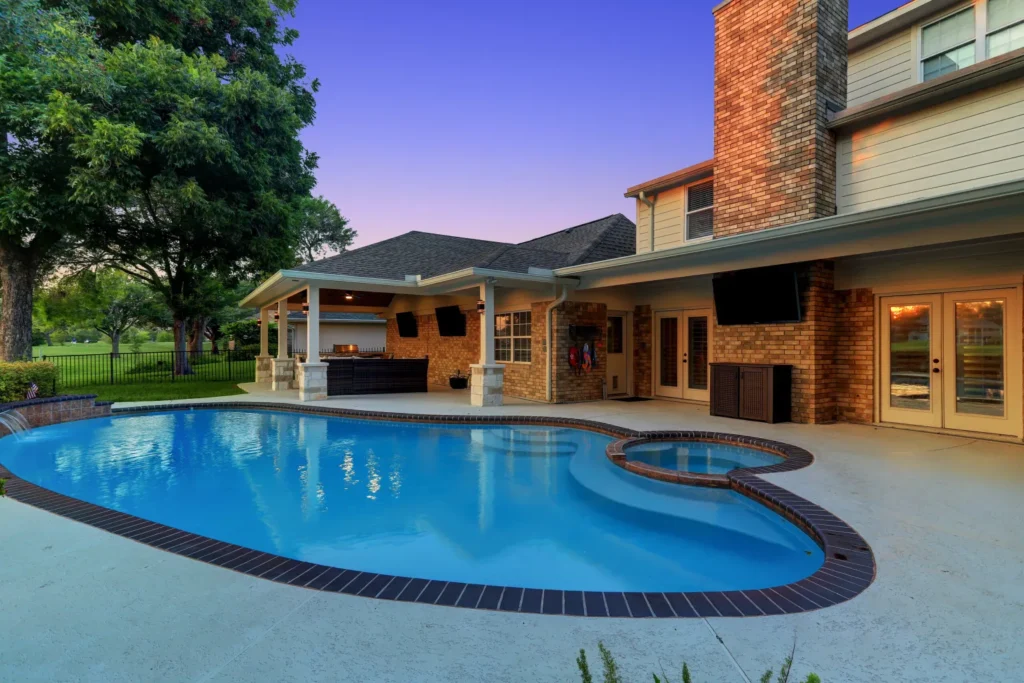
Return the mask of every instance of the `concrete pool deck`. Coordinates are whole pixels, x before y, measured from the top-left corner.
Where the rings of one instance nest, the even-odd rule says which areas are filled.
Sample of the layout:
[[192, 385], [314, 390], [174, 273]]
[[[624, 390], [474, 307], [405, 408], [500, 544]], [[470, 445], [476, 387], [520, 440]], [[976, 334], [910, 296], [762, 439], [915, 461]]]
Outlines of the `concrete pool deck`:
[[[699, 682], [756, 680], [767, 667], [777, 667], [797, 639], [795, 675], [815, 671], [829, 682], [1013, 680], [1024, 665], [1024, 647], [1017, 642], [1024, 618], [1024, 547], [1018, 527], [1024, 516], [1024, 446], [867, 426], [764, 425], [709, 417], [705, 407], [667, 402], [606, 402], [555, 406], [517, 401], [500, 408], [470, 408], [464, 391], [427, 394], [345, 398], [322, 402], [330, 406], [398, 412], [561, 416], [597, 420], [636, 429], [709, 429], [782, 440], [810, 450], [817, 458], [809, 469], [763, 477], [829, 509], [862, 533], [875, 551], [879, 576], [868, 590], [848, 603], [800, 615], [742, 619], [670, 620], [589, 619], [480, 612], [319, 593], [260, 580], [150, 548], [10, 500], [0, 500], [0, 680], [175, 681], [578, 681], [573, 658], [585, 646], [595, 664], [598, 639], [611, 646], [629, 680], [650, 680], [650, 672], [677, 674], [684, 658]], [[298, 395], [257, 392], [224, 400], [291, 401]]]

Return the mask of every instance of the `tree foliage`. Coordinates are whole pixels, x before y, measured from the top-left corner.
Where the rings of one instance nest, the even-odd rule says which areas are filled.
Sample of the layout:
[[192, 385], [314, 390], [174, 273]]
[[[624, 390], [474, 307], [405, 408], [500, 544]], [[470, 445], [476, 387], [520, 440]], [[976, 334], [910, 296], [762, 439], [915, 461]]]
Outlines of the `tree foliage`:
[[17, 359], [31, 354], [32, 289], [64, 256], [74, 237], [87, 227], [92, 215], [88, 207], [69, 201], [68, 175], [75, 160], [71, 147], [76, 136], [88, 129], [91, 108], [109, 100], [112, 84], [102, 68], [102, 52], [93, 35], [87, 13], [77, 6], [45, 7], [37, 0], [8, 0], [0, 13], [0, 281], [3, 301], [0, 313], [0, 359]]
[[298, 199], [296, 208], [293, 214], [295, 219], [297, 236], [296, 259], [297, 263], [308, 263], [331, 254], [345, 251], [352, 243], [357, 233], [348, 226], [348, 221], [340, 213], [336, 206], [321, 196], [316, 197], [306, 196]]

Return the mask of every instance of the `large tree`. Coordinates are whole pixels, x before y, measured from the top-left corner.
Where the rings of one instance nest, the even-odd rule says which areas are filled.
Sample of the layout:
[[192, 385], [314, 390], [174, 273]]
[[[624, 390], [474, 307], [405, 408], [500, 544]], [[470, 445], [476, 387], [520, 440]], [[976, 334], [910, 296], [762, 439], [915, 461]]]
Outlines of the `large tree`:
[[71, 240], [91, 219], [88, 207], [69, 201], [68, 173], [75, 160], [70, 148], [76, 136], [84, 132], [91, 119], [91, 107], [108, 99], [110, 82], [102, 69], [102, 53], [92, 34], [86, 13], [76, 7], [47, 9], [37, 0], [6, 0], [0, 13], [0, 284], [3, 298], [0, 307], [0, 360], [11, 360], [31, 356], [31, 325], [34, 287], [65, 255]]
[[321, 196], [317, 197], [306, 196], [298, 199], [295, 212], [297, 232], [296, 261], [300, 263], [307, 263], [331, 254], [345, 251], [352, 243], [357, 233], [348, 226], [348, 221], [340, 213], [336, 206]]
[[[263, 0], [238, 0], [234, 2], [189, 2], [207, 7], [211, 25], [231, 25], [216, 13], [241, 7], [266, 9], [257, 31], [241, 32], [239, 39], [192, 45], [191, 52], [157, 38], [112, 46], [104, 70], [115, 85], [103, 117], [73, 147], [79, 161], [70, 176], [76, 202], [102, 212], [102, 230], [90, 231], [86, 244], [98, 258], [144, 282], [162, 297], [173, 315], [178, 372], [189, 372], [186, 343], [190, 320], [211, 316], [218, 306], [216, 292], [293, 262], [297, 228], [295, 208], [313, 187], [316, 156], [304, 150], [298, 132], [313, 121], [315, 81], [307, 85], [302, 67], [289, 60], [279, 60], [273, 47], [290, 42], [295, 35], [278, 27], [281, 9]], [[100, 33], [105, 39], [104, 19], [99, 16]], [[197, 27], [185, 34], [208, 35]]]
[[148, 288], [116, 269], [105, 268], [94, 270], [84, 270], [62, 280], [47, 292], [47, 314], [65, 327], [96, 329], [111, 338], [112, 355], [119, 356], [121, 338], [126, 332], [154, 318], [159, 307]]

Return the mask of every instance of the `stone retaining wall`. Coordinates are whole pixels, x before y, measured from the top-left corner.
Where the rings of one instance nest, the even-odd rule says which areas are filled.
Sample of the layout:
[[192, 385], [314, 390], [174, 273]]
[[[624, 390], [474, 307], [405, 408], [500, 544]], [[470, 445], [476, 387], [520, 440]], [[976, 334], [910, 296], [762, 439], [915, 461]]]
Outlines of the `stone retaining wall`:
[[[12, 403], [0, 404], [0, 412], [13, 409], [22, 415], [31, 427], [37, 427], [95, 417], [110, 416], [112, 402], [96, 401], [96, 395], [73, 395], [30, 400]], [[8, 435], [9, 430], [0, 423], [0, 437]]]

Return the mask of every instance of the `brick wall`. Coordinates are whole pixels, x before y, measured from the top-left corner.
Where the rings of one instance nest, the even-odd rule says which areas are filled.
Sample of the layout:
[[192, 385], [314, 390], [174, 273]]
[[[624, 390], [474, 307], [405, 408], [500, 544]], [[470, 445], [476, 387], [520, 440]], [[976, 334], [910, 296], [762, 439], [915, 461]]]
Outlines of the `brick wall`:
[[[111, 404], [107, 402], [95, 402], [95, 396], [64, 396], [7, 404], [0, 404], [0, 412], [10, 409], [14, 409], [23, 416], [31, 428], [96, 417], [109, 416], [111, 412]], [[0, 437], [7, 435], [9, 431], [0, 424]]]
[[839, 421], [869, 423], [873, 421], [875, 312], [873, 292], [869, 289], [854, 289], [836, 292], [837, 306], [837, 323], [835, 353], [835, 372], [836, 416]]
[[550, 302], [540, 302], [531, 304], [532, 321], [531, 336], [532, 340], [531, 349], [532, 362], [528, 364], [518, 363], [506, 363], [504, 373], [505, 395], [546, 402], [546, 384], [545, 380], [546, 362], [546, 309]]
[[719, 237], [768, 228], [834, 214], [835, 210], [835, 140], [825, 128], [827, 99], [842, 109], [846, 100], [847, 50], [847, 0], [733, 0], [715, 13], [715, 215], [714, 234]]
[[635, 396], [652, 396], [653, 349], [654, 345], [653, 330], [653, 313], [650, 305], [639, 305], [634, 308], [633, 323], [633, 373], [634, 383], [633, 392]]
[[834, 363], [836, 316], [836, 296], [834, 290], [834, 264], [826, 260], [802, 265], [800, 271], [802, 322], [790, 324], [720, 326], [716, 323], [713, 339], [713, 362], [768, 363], [793, 365], [793, 420], [797, 422], [817, 423], [834, 421], [836, 413]]
[[441, 337], [438, 333], [436, 318], [434, 314], [417, 315], [418, 331], [418, 338], [401, 338], [398, 333], [397, 322], [394, 318], [387, 320], [386, 343], [388, 352], [394, 354], [396, 358], [422, 358], [429, 355], [428, 383], [447, 386], [449, 377], [458, 370], [464, 375], [470, 375], [470, 365], [478, 363], [480, 356], [480, 315], [474, 310], [463, 310], [466, 315], [466, 337]]
[[[553, 328], [554, 332], [552, 393], [553, 401], [557, 403], [597, 400], [603, 399], [606, 355], [607, 309], [606, 304], [567, 301], [561, 304], [554, 312]], [[568, 364], [569, 348], [573, 343], [569, 335], [569, 325], [584, 325], [596, 327], [596, 334], [586, 339], [594, 350], [597, 360], [596, 366], [591, 373], [576, 374]], [[582, 347], [583, 339], [576, 343]]]

